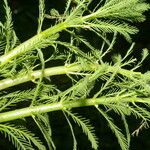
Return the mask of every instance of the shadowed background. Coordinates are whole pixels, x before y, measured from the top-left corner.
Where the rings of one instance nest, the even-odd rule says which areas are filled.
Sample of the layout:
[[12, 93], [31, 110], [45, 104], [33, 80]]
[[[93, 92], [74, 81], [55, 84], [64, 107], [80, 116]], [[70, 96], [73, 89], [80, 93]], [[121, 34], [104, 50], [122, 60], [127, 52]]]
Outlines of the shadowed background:
[[[15, 31], [21, 42], [25, 41], [31, 37], [36, 34], [37, 25], [38, 9], [38, 0], [10, 0], [10, 4], [13, 14], [13, 19], [14, 27]], [[107, 126], [106, 122], [100, 115], [96, 110], [91, 107], [86, 108], [82, 108], [82, 111], [75, 109], [86, 117], [90, 119], [96, 130], [96, 134], [100, 139], [100, 148], [103, 150], [119, 150], [120, 148], [115, 137]], [[53, 131], [53, 138], [57, 148], [57, 150], [72, 150], [72, 138], [70, 130], [62, 113], [60, 112], [54, 112], [50, 114], [50, 118]], [[138, 60], [142, 56], [140, 55], [142, 48], [148, 48], [150, 51], [150, 11], [145, 13], [148, 19], [144, 22], [135, 24], [140, 30], [138, 34], [133, 36], [133, 42], [136, 42], [135, 49], [133, 54]], [[145, 129], [140, 133], [138, 137], [132, 137], [131, 144], [131, 150], [142, 150], [144, 147], [144, 150], [149, 150], [150, 146], [150, 129]], [[74, 129], [80, 150], [85, 149], [89, 150], [90, 143], [88, 142], [87, 137], [83, 134], [81, 129], [76, 125], [74, 123]], [[65, 0], [46, 0], [46, 12], [48, 13], [52, 7], [62, 12], [65, 6]], [[123, 37], [119, 36], [117, 43], [112, 53], [120, 53], [123, 55], [129, 47], [130, 45]], [[0, 135], [0, 150], [13, 150], [13, 148], [7, 139], [3, 139], [3, 135]], [[131, 133], [137, 128], [140, 122], [130, 117], [128, 120]], [[144, 62], [142, 66], [137, 70], [144, 72], [150, 69], [150, 55]], [[65, 77], [60, 80], [59, 77], [53, 77], [54, 83], [57, 79], [57, 84], [61, 84], [63, 89], [63, 85], [70, 84]], [[35, 133], [42, 138], [42, 135], [37, 130], [31, 120], [29, 119], [30, 124], [26, 124], [29, 129], [35, 130]], [[54, 24], [54, 20], [45, 20], [44, 23], [43, 29], [48, 28], [52, 24]], [[86, 33], [88, 39], [95, 42], [93, 44], [98, 45], [96, 42], [97, 41], [95, 37], [90, 35], [91, 34]], [[122, 125], [116, 114], [110, 114], [116, 119], [114, 119], [119, 127], [123, 126]], [[4, 13], [0, 2], [0, 19], [3, 20], [4, 18]], [[66, 38], [64, 34], [64, 39]]]

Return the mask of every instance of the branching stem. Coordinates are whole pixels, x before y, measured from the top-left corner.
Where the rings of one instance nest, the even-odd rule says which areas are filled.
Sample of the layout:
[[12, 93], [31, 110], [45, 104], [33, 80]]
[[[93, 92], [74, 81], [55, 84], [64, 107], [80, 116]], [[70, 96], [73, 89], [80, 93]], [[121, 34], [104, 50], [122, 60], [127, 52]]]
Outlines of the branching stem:
[[[14, 79], [8, 78], [0, 81], [0, 90], [6, 89], [6, 88], [10, 87], [23, 83], [30, 81], [34, 81], [39, 78], [41, 77], [42, 71], [43, 70], [36, 70], [38, 71], [34, 71], [31, 73], [29, 74], [28, 72], [27, 74], [20, 77], [12, 78]], [[79, 72], [83, 70], [85, 71], [85, 70], [82, 65], [78, 64], [70, 64], [70, 65], [54, 67], [45, 69], [44, 70], [43, 76], [45, 76], [43, 77], [57, 75], [66, 74], [71, 74], [73, 72]], [[94, 72], [96, 66], [92, 64], [91, 64], [87, 70], [88, 71], [93, 70]]]
[[[43, 75], [44, 77], [57, 75], [66, 74], [75, 74], [81, 71], [94, 71], [100, 68], [104, 67], [106, 68], [106, 72], [111, 72], [111, 73], [117, 70], [117, 73], [121, 74], [131, 79], [134, 77], [141, 78], [142, 74], [140, 72], [136, 72], [120, 68], [118, 70], [117, 66], [109, 66], [94, 64], [89, 64], [88, 69], [87, 67], [85, 68], [80, 64], [68, 64], [70, 65], [62, 66], [53, 67], [45, 69], [44, 68], [44, 73]], [[12, 78], [14, 79], [8, 78], [0, 81], [0, 90], [6, 89], [6, 88], [10, 87], [23, 83], [30, 81], [34, 81], [39, 78], [41, 77], [42, 71], [43, 70], [36, 70], [38, 71], [34, 71], [31, 73], [29, 74], [28, 72], [27, 74], [20, 77]]]
[[42, 32], [34, 36], [28, 40], [18, 46], [9, 52], [0, 57], [0, 66], [2, 66], [6, 64], [12, 60], [14, 58], [15, 58], [20, 55], [26, 52], [36, 48], [36, 46], [37, 46], [49, 37], [61, 31], [67, 27], [67, 23], [66, 22], [62, 22], [64, 23], [61, 23], [49, 28]]
[[104, 97], [93, 99], [83, 99], [75, 101], [59, 102], [58, 102], [51, 104], [44, 104], [39, 106], [35, 106], [19, 109], [2, 113], [0, 115], [0, 123], [10, 121], [17, 119], [34, 115], [42, 113], [50, 112], [55, 111], [66, 109], [77, 108], [82, 107], [93, 106], [101, 104], [115, 103], [120, 102], [129, 102], [150, 103], [149, 100], [149, 98], [136, 98], [131, 97], [123, 98], [118, 96], [117, 98], [115, 97], [110, 97], [108, 98]]

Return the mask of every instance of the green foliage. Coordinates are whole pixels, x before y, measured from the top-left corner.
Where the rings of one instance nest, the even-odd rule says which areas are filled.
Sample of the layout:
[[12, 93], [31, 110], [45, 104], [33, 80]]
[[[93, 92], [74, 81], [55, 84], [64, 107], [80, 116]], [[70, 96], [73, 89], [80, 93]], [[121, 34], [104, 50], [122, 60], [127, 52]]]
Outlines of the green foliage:
[[[75, 114], [70, 110], [77, 107], [85, 107], [92, 106], [104, 117], [113, 133], [114, 133], [122, 150], [128, 150], [130, 147], [130, 129], [126, 117], [134, 116], [138, 119], [142, 121], [142, 125], [134, 132], [137, 133], [150, 122], [150, 114], [148, 110], [150, 105], [149, 99], [150, 97], [150, 72], [142, 73], [136, 71], [148, 55], [148, 49], [143, 49], [141, 56], [141, 60], [138, 61], [131, 56], [134, 47], [133, 43], [124, 56], [116, 53], [109, 62], [105, 59], [113, 49], [118, 34], [120, 34], [131, 43], [131, 35], [137, 33], [138, 29], [131, 23], [136, 22], [141, 22], [145, 20], [144, 12], [148, 10], [150, 6], [141, 0], [102, 0], [93, 8], [90, 6], [94, 6], [94, 0], [67, 0], [65, 10], [62, 14], [53, 8], [48, 15], [46, 13], [44, 0], [39, 0], [39, 12], [37, 34], [23, 43], [20, 43], [13, 28], [13, 22], [10, 9], [8, 5], [7, 0], [3, 0], [4, 8], [6, 12], [5, 18], [5, 22], [0, 21], [0, 132], [11, 141], [15, 148], [19, 150], [34, 149], [35, 147], [40, 150], [48, 149], [52, 150], [57, 148], [53, 139], [52, 131], [49, 117], [49, 113], [53, 111], [62, 111], [70, 128], [73, 141], [73, 150], [79, 149], [77, 142], [76, 135], [74, 131], [73, 121], [80, 127], [87, 136], [92, 148], [97, 150], [99, 146], [99, 140], [96, 135], [94, 128], [91, 124], [90, 120]], [[24, 127], [28, 120], [26, 117], [30, 117], [42, 134], [47, 145], [43, 145], [39, 138], [33, 133]], [[115, 123], [114, 118], [110, 115], [111, 111], [117, 113], [124, 126], [125, 134]], [[43, 24], [45, 19], [55, 19], [56, 24], [43, 31]], [[97, 48], [85, 35], [86, 32], [95, 36], [98, 40], [100, 46]], [[61, 82], [66, 79], [70, 84], [62, 86], [57, 80], [53, 81], [51, 76], [60, 75]], [[18, 126], [15, 120], [19, 118], [23, 125]], [[32, 86], [26, 87], [26, 82], [32, 82]], [[64, 32], [67, 36], [66, 40], [62, 40]], [[56, 64], [61, 59], [61, 65]], [[14, 124], [4, 122], [14, 121]], [[19, 84], [23, 85], [21, 90]], [[50, 54], [45, 52], [50, 50]], [[130, 66], [130, 70], [126, 69]]]
[[96, 135], [93, 133], [93, 127], [89, 124], [89, 120], [86, 119], [81, 117], [82, 116], [78, 116], [69, 111], [65, 111], [67, 110], [64, 111], [68, 113], [67, 114], [71, 116], [75, 123], [77, 123], [80, 127], [81, 125], [81, 127], [83, 131], [88, 137], [88, 138], [90, 141], [92, 145], [92, 148], [97, 149], [98, 147]]
[[2, 124], [0, 126], [0, 130], [4, 135], [6, 138], [8, 135], [8, 138], [18, 150], [24, 150], [28, 149], [30, 150], [34, 150], [34, 147], [31, 145], [34, 144], [38, 149], [42, 149], [44, 150], [45, 148], [45, 147], [38, 138], [34, 136], [34, 134], [30, 132], [26, 129], [23, 127], [17, 127], [16, 125]]

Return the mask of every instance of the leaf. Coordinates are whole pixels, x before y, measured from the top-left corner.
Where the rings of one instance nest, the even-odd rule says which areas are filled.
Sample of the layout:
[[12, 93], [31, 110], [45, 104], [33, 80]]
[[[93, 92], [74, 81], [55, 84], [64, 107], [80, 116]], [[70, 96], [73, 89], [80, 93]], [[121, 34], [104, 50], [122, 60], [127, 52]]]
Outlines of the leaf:
[[13, 145], [18, 149], [16, 150], [34, 150], [33, 143], [39, 150], [43, 149], [41, 150], [46, 150], [45, 146], [43, 145], [39, 139], [40, 138], [35, 137], [35, 135], [23, 127], [17, 127], [16, 125], [8, 124], [0, 124], [0, 132], [1, 132], [6, 136], [4, 137], [8, 137], [9, 141], [11, 141]]
[[122, 150], [127, 150], [129, 146], [128, 143], [128, 142], [124, 135], [121, 133], [119, 128], [113, 123], [113, 119], [108, 116], [105, 112], [100, 109], [101, 108], [96, 107], [96, 108], [102, 115], [106, 120], [107, 121], [110, 128], [111, 128], [112, 132], [114, 132], [114, 133], [118, 140], [118, 144], [119, 143]]
[[73, 150], [77, 150], [77, 142], [75, 136], [75, 134], [73, 130], [73, 127], [68, 117], [65, 113], [66, 112], [63, 112], [66, 119], [68, 123], [72, 134], [73, 140]]
[[35, 122], [39, 128], [43, 135], [47, 143], [48, 147], [50, 150], [54, 149], [55, 150], [56, 148], [53, 141], [51, 137], [52, 136], [50, 124], [48, 117], [48, 115], [46, 114], [42, 115], [38, 114], [40, 115], [33, 116], [33, 118]]
[[79, 125], [82, 129], [84, 133], [88, 136], [88, 138], [92, 145], [92, 149], [93, 148], [96, 150], [98, 149], [98, 141], [96, 140], [98, 140], [95, 134], [94, 133], [93, 126], [91, 126], [89, 120], [86, 119], [80, 116], [78, 116], [67, 110], [64, 110], [68, 115], [72, 117], [73, 121]]
[[58, 11], [57, 10], [53, 8], [53, 9], [50, 10], [50, 12], [51, 16], [55, 17], [59, 17], [60, 16]]
[[101, 21], [97, 21], [90, 23], [92, 22], [87, 22], [87, 26], [89, 26], [89, 28], [92, 28], [98, 32], [112, 33], [116, 31], [117, 32], [121, 34], [129, 41], [131, 41], [131, 39], [130, 34], [134, 34], [138, 32], [138, 29], [137, 28], [126, 23], [122, 23], [117, 21], [103, 21], [99, 20]]

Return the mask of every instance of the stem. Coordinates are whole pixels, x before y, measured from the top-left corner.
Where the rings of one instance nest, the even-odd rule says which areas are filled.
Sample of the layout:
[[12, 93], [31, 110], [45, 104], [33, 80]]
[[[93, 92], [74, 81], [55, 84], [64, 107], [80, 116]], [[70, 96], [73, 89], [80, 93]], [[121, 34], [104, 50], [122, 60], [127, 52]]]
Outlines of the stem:
[[78, 72], [85, 71], [93, 71], [104, 68], [106, 72], [111, 72], [111, 73], [115, 72], [127, 77], [128, 78], [132, 79], [136, 77], [138, 80], [138, 78], [142, 78], [143, 73], [142, 75], [141, 73], [128, 70], [120, 68], [119, 68], [116, 66], [108, 66], [96, 64], [89, 64], [88, 67], [83, 67], [83, 65], [79, 64], [70, 64], [70, 65], [54, 67], [50, 68], [44, 69], [44, 73], [41, 71], [43, 70], [37, 70], [30, 73], [30, 74], [28, 73], [25, 75], [11, 79], [12, 78], [8, 78], [0, 81], [0, 90], [2, 90], [16, 85], [30, 81], [34, 81], [39, 78], [40, 78], [42, 74], [43, 74], [44, 77], [56, 75], [67, 74], [81, 74]]
[[33, 49], [34, 49], [40, 45], [45, 40], [49, 37], [61, 31], [71, 27], [81, 27], [81, 25], [83, 25], [85, 21], [95, 19], [97, 15], [97, 12], [96, 12], [89, 15], [85, 16], [81, 18], [80, 17], [74, 20], [70, 19], [69, 21], [67, 18], [67, 20], [63, 22], [53, 26], [34, 36], [28, 40], [24, 42], [12, 50], [11, 50], [7, 53], [3, 54], [5, 55], [0, 56], [0, 66], [2, 66], [8, 63], [13, 59], [22, 54]]
[[11, 60], [16, 57], [24, 53], [33, 49], [38, 45], [44, 41], [42, 40], [44, 40], [53, 35], [67, 28], [67, 22], [63, 22], [61, 23], [49, 28], [46, 30], [34, 36], [28, 40], [18, 46], [9, 52], [0, 57], [0, 65], [2, 66], [6, 64]]
[[[0, 57], [0, 66], [2, 66], [8, 63], [13, 59], [22, 54], [28, 51], [32, 51], [31, 50], [36, 48], [37, 46], [38, 48], [38, 45], [42, 44], [43, 40], [45, 40], [49, 37], [67, 28], [72, 27], [72, 26], [75, 22], [69, 21], [65, 21], [63, 22], [53, 26], [34, 36], [28, 40], [24, 42], [12, 50], [11, 50], [7, 53], [1, 56]], [[81, 19], [76, 19], [76, 25], [77, 24], [82, 24], [83, 22], [83, 20]]]
[[[33, 71], [33, 72], [29, 74], [29, 73], [23, 76], [22, 76], [15, 78], [12, 79], [10, 78], [5, 79], [0, 81], [0, 90], [6, 89], [6, 88], [10, 87], [23, 83], [30, 81], [34, 81], [39, 78], [40, 78], [42, 74], [43, 74], [44, 77], [49, 76], [65, 74], [72, 74], [74, 72], [79, 72], [83, 70], [86, 71], [81, 64], [70, 64], [70, 65], [54, 67], [50, 68], [44, 69], [44, 74], [42, 71], [42, 70]], [[95, 70], [94, 65], [89, 65], [89, 67], [90, 68], [86, 69], [87, 71], [90, 70]]]
[[62, 102], [58, 102], [51, 104], [47, 104], [36, 106], [29, 107], [20, 109], [7, 112], [1, 113], [0, 116], [0, 123], [14, 120], [19, 119], [24, 117], [28, 117], [34, 115], [42, 113], [44, 113], [61, 110], [65, 109], [69, 109], [81, 107], [93, 106], [101, 104], [106, 104], [116, 102], [114, 103], [119, 102], [119, 103], [122, 102], [124, 103], [129, 102], [135, 102], [146, 103], [150, 103], [149, 100], [149, 98], [142, 98], [130, 97], [126, 98], [118, 97], [110, 97], [108, 98], [104, 97], [100, 97], [102, 98], [90, 99], [84, 99], [73, 101], [69, 101], [61, 103]]

